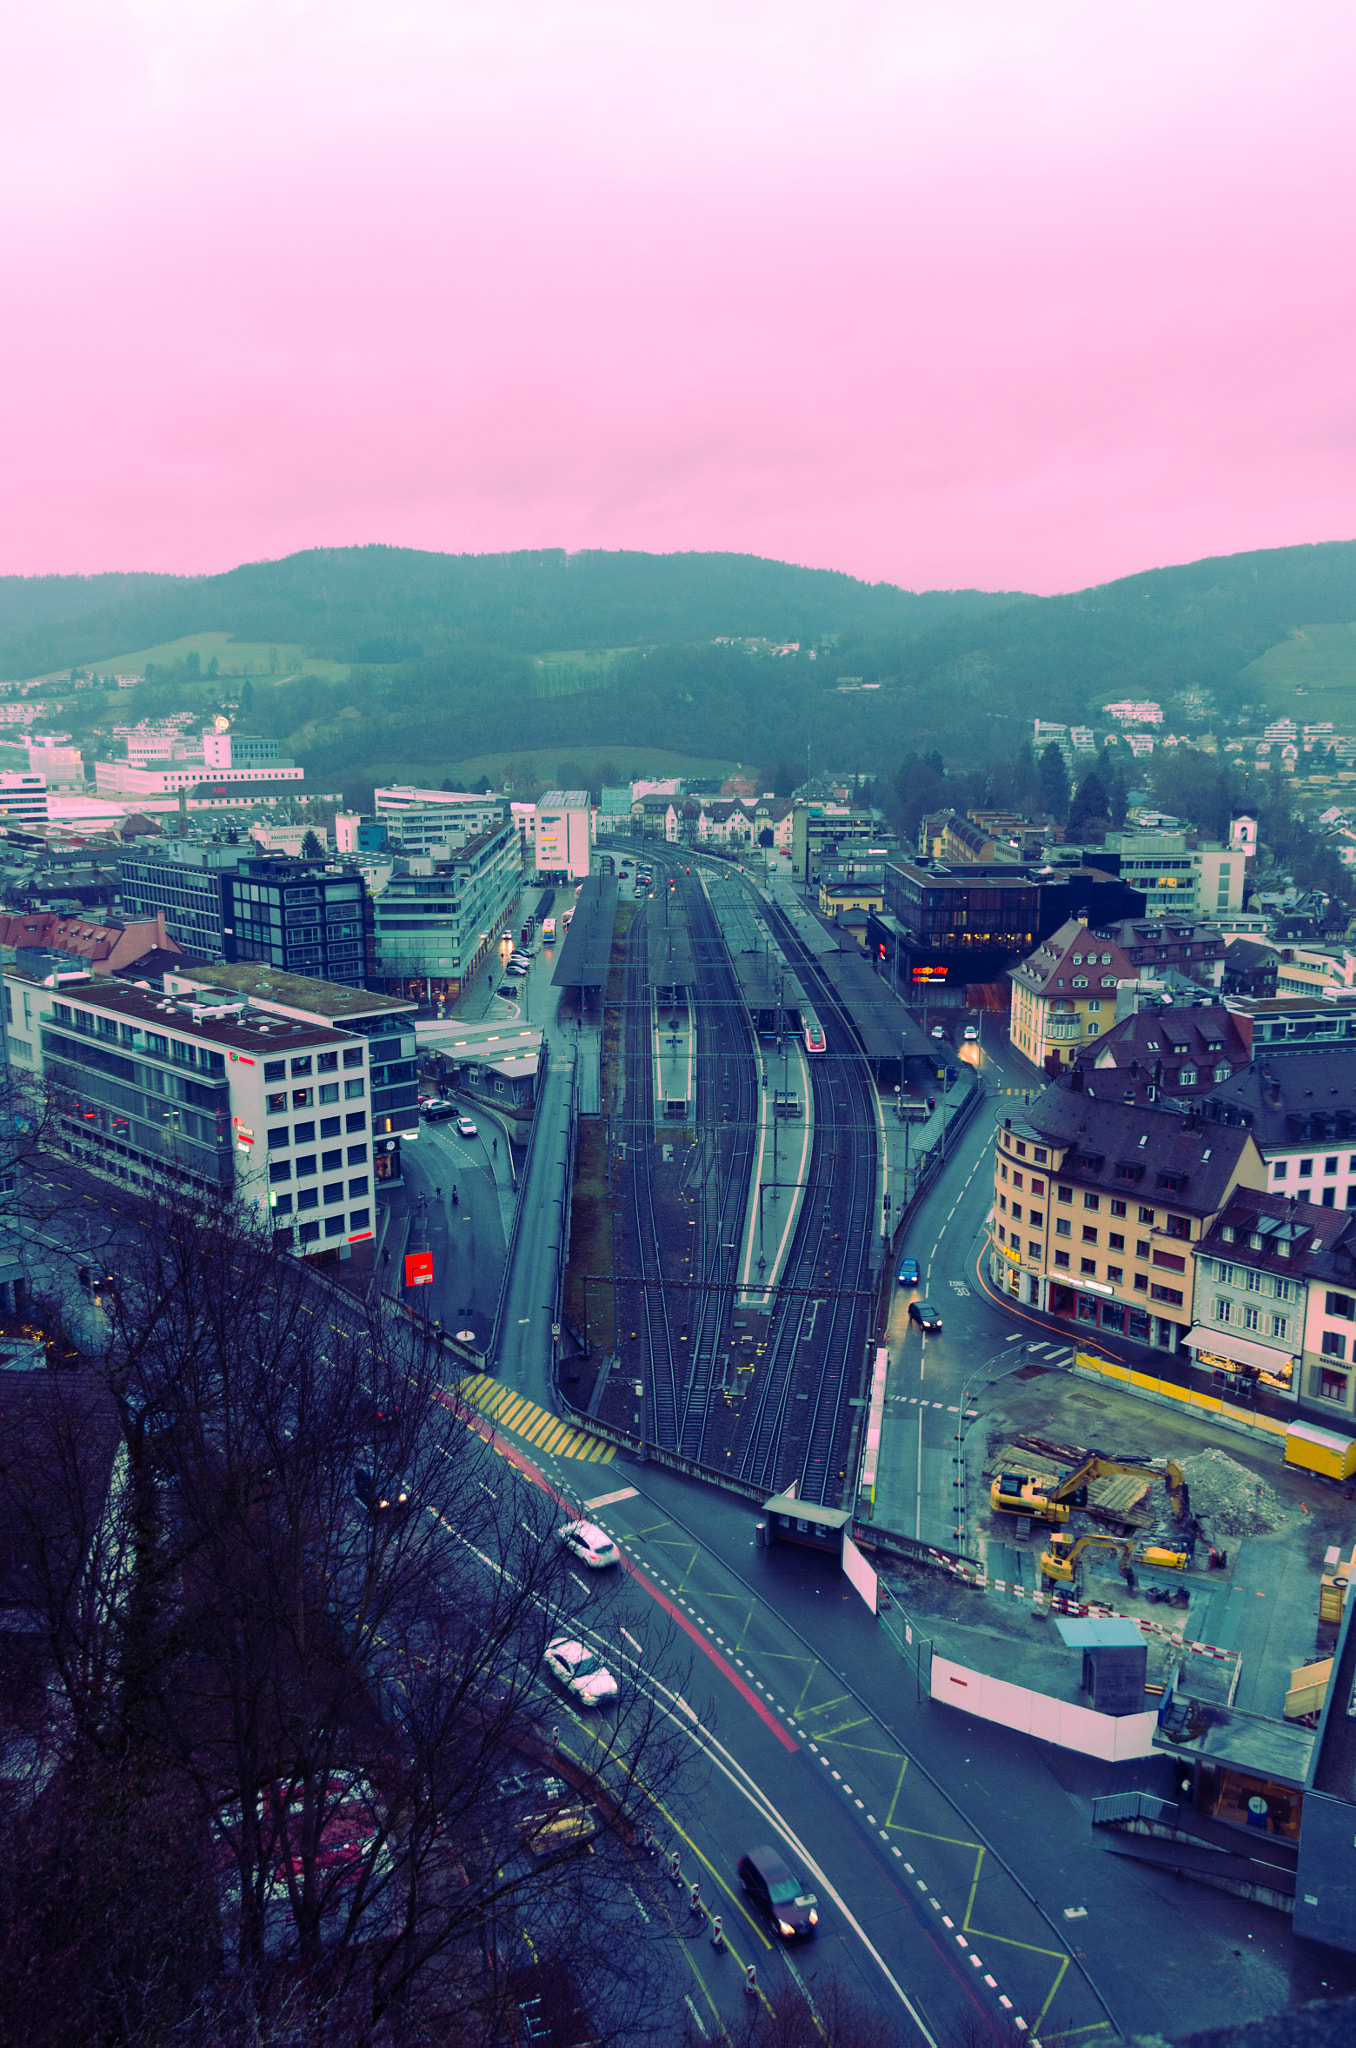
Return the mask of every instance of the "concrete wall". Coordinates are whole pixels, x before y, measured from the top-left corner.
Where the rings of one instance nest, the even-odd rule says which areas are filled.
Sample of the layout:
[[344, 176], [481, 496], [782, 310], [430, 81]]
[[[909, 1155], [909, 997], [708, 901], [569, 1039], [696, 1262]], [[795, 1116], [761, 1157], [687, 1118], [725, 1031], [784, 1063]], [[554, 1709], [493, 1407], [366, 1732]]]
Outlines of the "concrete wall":
[[1356, 1951], [1356, 1809], [1349, 1803], [1312, 1790], [1304, 1794], [1293, 1920], [1293, 1933], [1346, 1951]]

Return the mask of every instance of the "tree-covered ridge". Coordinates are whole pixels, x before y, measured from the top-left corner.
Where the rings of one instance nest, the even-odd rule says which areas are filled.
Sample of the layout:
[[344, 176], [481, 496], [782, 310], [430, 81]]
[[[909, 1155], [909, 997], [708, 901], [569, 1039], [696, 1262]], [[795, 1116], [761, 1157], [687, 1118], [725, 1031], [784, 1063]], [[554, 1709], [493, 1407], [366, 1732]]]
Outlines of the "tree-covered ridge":
[[759, 638], [783, 642], [866, 628], [907, 633], [928, 629], [944, 617], [1012, 604], [1015, 596], [974, 591], [914, 593], [889, 584], [869, 584], [840, 573], [734, 554], [541, 550], [489, 555], [450, 555], [373, 545], [359, 548], [310, 550], [278, 561], [247, 564], [218, 576], [0, 578], [0, 675], [27, 676], [63, 666], [107, 661], [123, 650], [160, 644], [195, 632], [226, 631], [239, 640], [302, 644], [314, 653], [349, 662], [384, 663], [436, 649], [481, 644], [521, 651], [643, 645], [682, 639]]

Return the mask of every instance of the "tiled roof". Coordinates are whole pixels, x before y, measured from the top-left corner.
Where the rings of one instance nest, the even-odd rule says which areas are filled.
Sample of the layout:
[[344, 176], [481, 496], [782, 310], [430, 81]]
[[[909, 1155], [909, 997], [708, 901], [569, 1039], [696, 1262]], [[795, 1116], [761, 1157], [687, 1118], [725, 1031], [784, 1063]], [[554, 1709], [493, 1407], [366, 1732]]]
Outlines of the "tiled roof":
[[1036, 996], [1074, 995], [1073, 978], [1086, 976], [1088, 994], [1113, 993], [1118, 980], [1135, 980], [1134, 967], [1117, 944], [1090, 930], [1083, 922], [1070, 918], [1028, 956], [1008, 973], [1010, 978]]
[[1223, 1124], [1238, 1123], [1253, 1129], [1262, 1148], [1329, 1139], [1347, 1141], [1356, 1136], [1356, 1046], [1332, 1045], [1307, 1051], [1270, 1051], [1249, 1070], [1212, 1089], [1203, 1106], [1204, 1115]]
[[1356, 1220], [1349, 1212], [1328, 1210], [1269, 1191], [1237, 1189], [1199, 1248], [1211, 1256], [1295, 1278], [1304, 1277], [1344, 1239]]
[[1014, 1129], [1042, 1144], [1069, 1151], [1058, 1173], [1082, 1184], [1154, 1206], [1183, 1209], [1199, 1215], [1211, 1214], [1219, 1207], [1235, 1169], [1251, 1143], [1251, 1133], [1243, 1128], [1204, 1124], [1198, 1116], [1113, 1102], [1055, 1083], [1012, 1120]]
[[1222, 1064], [1235, 1072], [1248, 1064], [1249, 1049], [1234, 1017], [1221, 1005], [1145, 1009], [1119, 1021], [1080, 1054], [1074, 1068], [1084, 1071], [1086, 1088], [1097, 1096], [1149, 1104], [1165, 1095], [1193, 1100], [1217, 1088], [1216, 1071]]

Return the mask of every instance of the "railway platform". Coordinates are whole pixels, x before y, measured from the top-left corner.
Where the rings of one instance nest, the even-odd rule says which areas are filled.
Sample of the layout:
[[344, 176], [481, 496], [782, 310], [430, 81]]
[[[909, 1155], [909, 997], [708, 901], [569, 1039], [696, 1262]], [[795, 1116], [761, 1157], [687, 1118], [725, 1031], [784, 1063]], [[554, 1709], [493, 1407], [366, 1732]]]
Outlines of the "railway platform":
[[738, 1271], [740, 1307], [767, 1310], [788, 1256], [807, 1193], [808, 1171], [814, 1137], [814, 1106], [808, 1060], [798, 1042], [786, 1038], [781, 1053], [763, 1060], [757, 1107], [757, 1126]]

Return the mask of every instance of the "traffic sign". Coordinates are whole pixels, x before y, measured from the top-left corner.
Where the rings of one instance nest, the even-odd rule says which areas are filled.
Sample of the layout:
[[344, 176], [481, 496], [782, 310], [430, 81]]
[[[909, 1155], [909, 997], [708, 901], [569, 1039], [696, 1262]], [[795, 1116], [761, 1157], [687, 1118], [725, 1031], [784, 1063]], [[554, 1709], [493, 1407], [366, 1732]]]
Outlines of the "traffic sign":
[[405, 1260], [405, 1283], [407, 1287], [433, 1284], [433, 1260], [431, 1251], [415, 1251], [407, 1254]]

